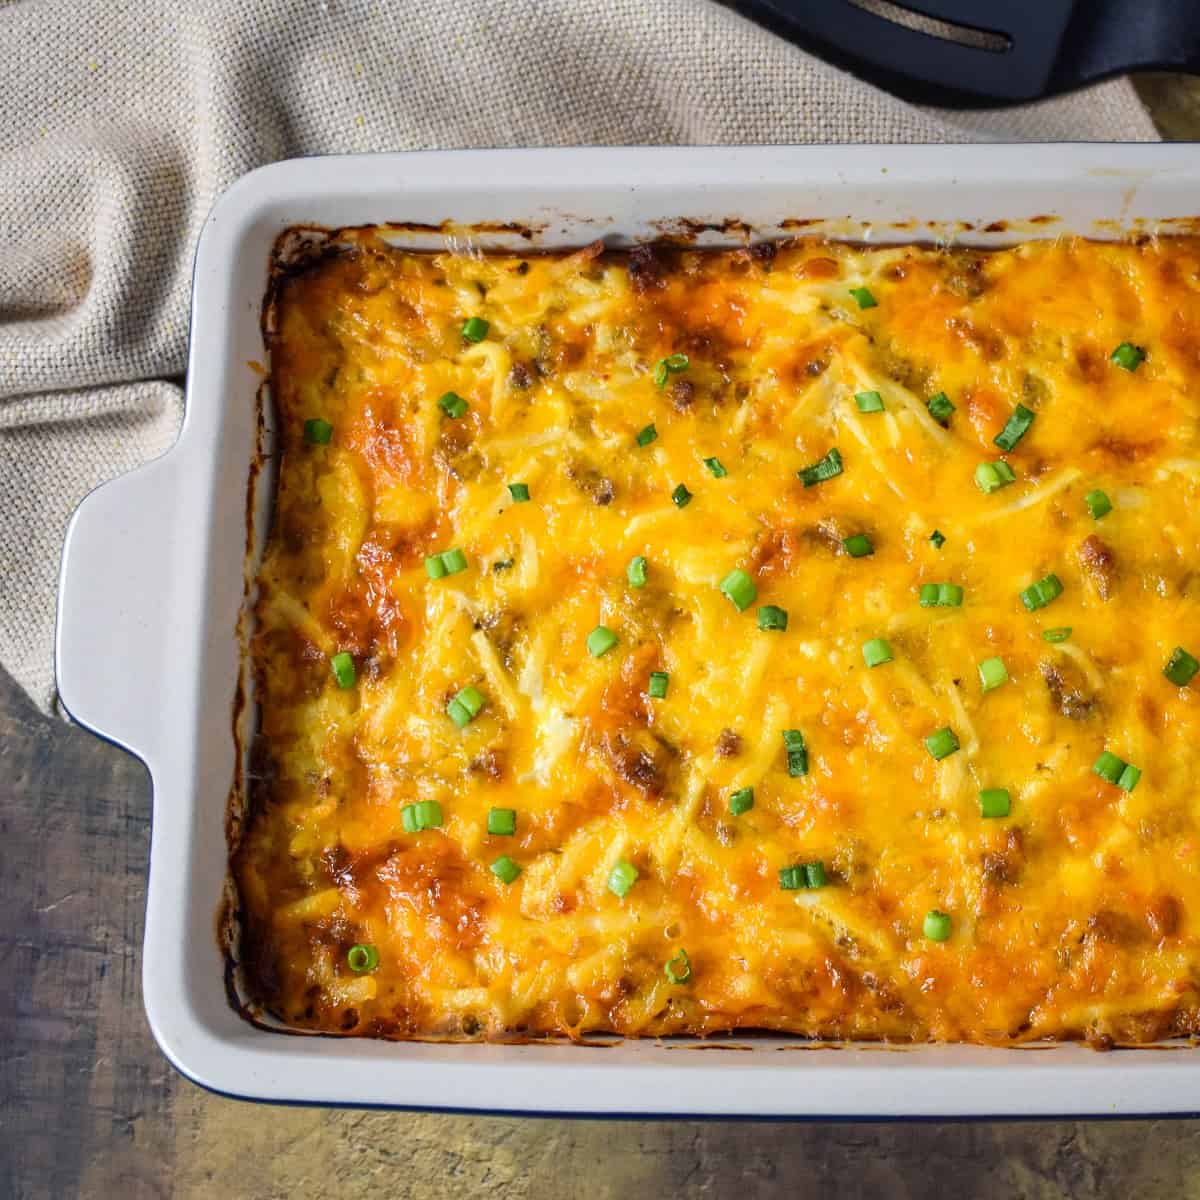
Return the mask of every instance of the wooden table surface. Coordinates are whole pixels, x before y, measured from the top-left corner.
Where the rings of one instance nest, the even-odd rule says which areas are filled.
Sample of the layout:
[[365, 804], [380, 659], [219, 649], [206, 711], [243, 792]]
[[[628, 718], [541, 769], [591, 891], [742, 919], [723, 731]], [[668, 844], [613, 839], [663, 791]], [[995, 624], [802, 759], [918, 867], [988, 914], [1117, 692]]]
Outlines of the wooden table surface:
[[[254, 1106], [210, 1095], [178, 1076], [157, 1051], [144, 1020], [140, 995], [141, 946], [151, 809], [148, 777], [140, 763], [80, 730], [38, 715], [0, 672], [0, 1197], [183, 1197], [442, 1197], [483, 1195], [507, 1188], [522, 1196], [629, 1200], [656, 1195], [754, 1198], [769, 1195], [905, 1198], [952, 1193], [973, 1200], [1137, 1195], [1138, 1199], [1200, 1197], [1200, 1121], [884, 1123], [653, 1122], [498, 1118]], [[1151, 75], [1138, 84], [1167, 138], [1200, 138], [1200, 82]]]

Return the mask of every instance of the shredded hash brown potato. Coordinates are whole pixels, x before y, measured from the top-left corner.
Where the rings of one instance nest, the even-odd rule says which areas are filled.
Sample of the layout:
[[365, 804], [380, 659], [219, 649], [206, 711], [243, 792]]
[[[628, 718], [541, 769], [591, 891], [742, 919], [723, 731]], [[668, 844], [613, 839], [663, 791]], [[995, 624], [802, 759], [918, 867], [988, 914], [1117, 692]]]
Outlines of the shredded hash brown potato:
[[[1200, 242], [1041, 241], [994, 252], [796, 242], [720, 252], [653, 246], [517, 257], [403, 252], [365, 234], [289, 275], [279, 287], [270, 372], [282, 453], [273, 529], [258, 579], [252, 653], [261, 717], [248, 819], [233, 861], [244, 930], [240, 949], [254, 999], [290, 1026], [390, 1038], [701, 1034], [751, 1028], [818, 1037], [989, 1042], [1085, 1038], [1099, 1046], [1195, 1033], [1200, 1026], [1200, 694], [1163, 676], [1174, 648], [1200, 652]], [[983, 789], [1008, 792], [1008, 815], [984, 816]], [[514, 833], [488, 833], [491, 810], [514, 810]], [[1017, 413], [1018, 441], [994, 441]], [[1096, 490], [1112, 511], [1091, 515]]]

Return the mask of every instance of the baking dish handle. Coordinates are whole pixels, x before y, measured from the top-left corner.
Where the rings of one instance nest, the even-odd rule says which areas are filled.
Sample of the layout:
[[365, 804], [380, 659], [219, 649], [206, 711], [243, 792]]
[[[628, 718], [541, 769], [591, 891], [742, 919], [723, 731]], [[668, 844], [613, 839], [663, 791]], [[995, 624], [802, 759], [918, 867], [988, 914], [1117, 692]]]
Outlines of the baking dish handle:
[[178, 535], [178, 482], [170, 453], [138, 469], [99, 486], [82, 500], [69, 522], [61, 561], [55, 653], [55, 670], [60, 701], [74, 720], [151, 764], [166, 717], [163, 681], [174, 676], [166, 668], [172, 606], [170, 602], [172, 532]]

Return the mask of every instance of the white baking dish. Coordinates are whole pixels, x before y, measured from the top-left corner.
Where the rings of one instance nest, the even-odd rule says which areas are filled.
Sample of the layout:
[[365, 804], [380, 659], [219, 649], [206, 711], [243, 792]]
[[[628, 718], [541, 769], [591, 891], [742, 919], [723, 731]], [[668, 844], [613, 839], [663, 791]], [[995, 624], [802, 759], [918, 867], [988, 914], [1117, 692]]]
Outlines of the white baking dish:
[[[806, 1048], [787, 1038], [740, 1038], [731, 1043], [629, 1042], [606, 1046], [421, 1044], [282, 1035], [248, 1023], [229, 1006], [214, 925], [226, 875], [225, 807], [236, 764], [231, 714], [241, 660], [236, 629], [243, 598], [247, 477], [256, 451], [256, 362], [266, 361], [258, 323], [272, 241], [291, 224], [514, 222], [535, 232], [487, 235], [492, 244], [553, 246], [651, 237], [685, 217], [700, 243], [721, 244], [797, 230], [876, 240], [942, 239], [992, 245], [1068, 231], [1100, 236], [1185, 229], [1184, 215], [1200, 208], [1200, 152], [1191, 146], [1109, 145], [497, 151], [298, 160], [269, 167], [241, 179], [216, 205], [201, 237], [196, 264], [186, 420], [177, 446], [163, 458], [92, 493], [79, 508], [69, 528], [63, 559], [56, 665], [62, 702], [78, 721], [143, 758], [154, 777], [154, 823], [144, 961], [145, 1003], [155, 1037], [172, 1062], [195, 1081], [222, 1092], [261, 1099], [524, 1111], [786, 1115], [1127, 1114], [1200, 1110], [1200, 1052], [1183, 1047], [1102, 1054], [1074, 1045], [1025, 1050], [950, 1046]], [[403, 234], [415, 246], [441, 245], [442, 233]]]

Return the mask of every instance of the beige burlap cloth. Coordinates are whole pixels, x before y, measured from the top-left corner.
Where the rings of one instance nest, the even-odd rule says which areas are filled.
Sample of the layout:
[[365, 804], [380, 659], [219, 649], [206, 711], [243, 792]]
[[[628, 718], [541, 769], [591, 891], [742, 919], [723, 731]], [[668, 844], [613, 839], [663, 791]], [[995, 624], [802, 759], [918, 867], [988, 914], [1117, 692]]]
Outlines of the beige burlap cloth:
[[242, 173], [271, 160], [306, 154], [484, 146], [667, 143], [941, 142], [980, 138], [1153, 140], [1154, 128], [1127, 82], [1114, 82], [1044, 105], [967, 115], [917, 110], [825, 66], [732, 12], [705, 0], [331, 0], [0, 0], [0, 432], [0, 663], [44, 710], [54, 702], [52, 651], [56, 581], [64, 527], [74, 506], [91, 487], [168, 449], [177, 433], [184, 403], [176, 378], [185, 367], [189, 280], [198, 230], [218, 194]]

